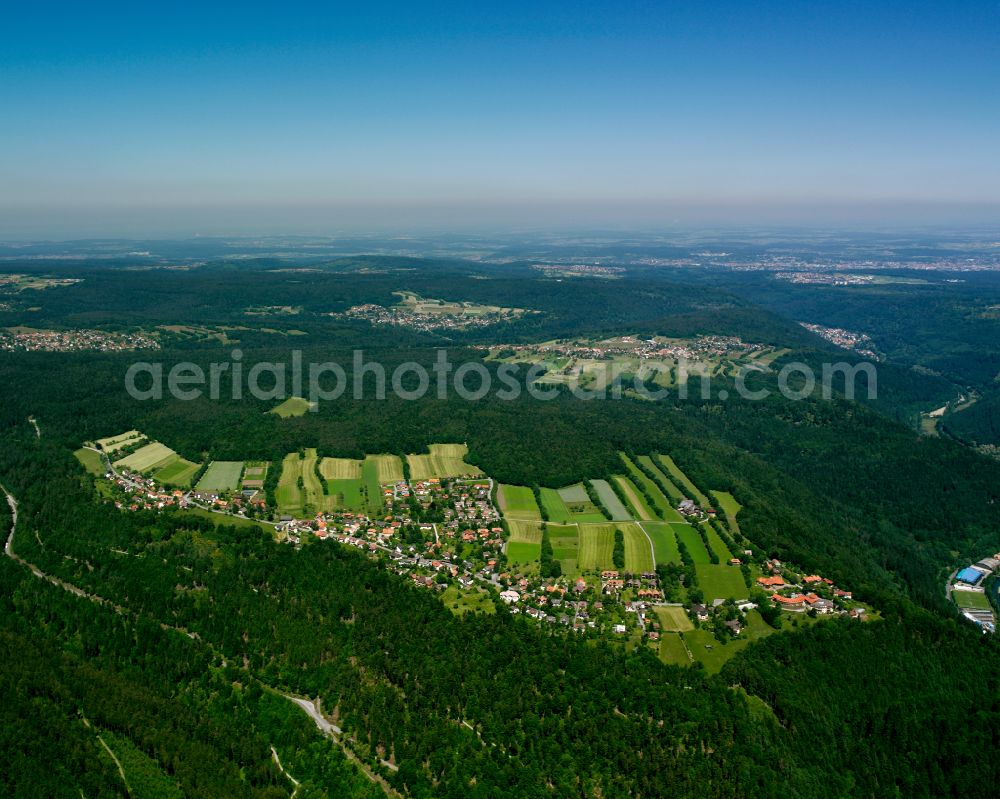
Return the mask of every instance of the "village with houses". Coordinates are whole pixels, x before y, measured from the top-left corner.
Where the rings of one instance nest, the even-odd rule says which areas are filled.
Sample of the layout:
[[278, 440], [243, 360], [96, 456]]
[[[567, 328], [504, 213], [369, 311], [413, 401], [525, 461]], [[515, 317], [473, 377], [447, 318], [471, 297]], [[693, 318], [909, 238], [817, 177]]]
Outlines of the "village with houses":
[[94, 329], [60, 330], [45, 330], [25, 327], [0, 328], [0, 351], [55, 352], [93, 351], [108, 352], [124, 352], [149, 349], [159, 349], [160, 345], [157, 340], [146, 334], [138, 332], [111, 332]]
[[[738, 545], [720, 518], [735, 526], [735, 518], [686, 495], [675, 496], [668, 522], [644, 519], [651, 483], [643, 485], [643, 473], [615, 478], [621, 501], [605, 481], [587, 481], [601, 491], [596, 504], [580, 489], [540, 489], [537, 503], [524, 488], [501, 485], [464, 462], [464, 446], [434, 444], [431, 455], [408, 456], [408, 475], [385, 455], [371, 472], [361, 461], [356, 472], [344, 459], [321, 459], [313, 449], [288, 455], [277, 483], [277, 502], [269, 502], [266, 477], [275, 465], [262, 462], [189, 462], [162, 444], [134, 431], [87, 445], [76, 454], [98, 480], [99, 490], [121, 510], [214, 513], [220, 523], [258, 524], [292, 547], [334, 542], [360, 550], [421, 589], [436, 592], [454, 612], [495, 612], [500, 608], [544, 626], [650, 646], [671, 662], [694, 662], [731, 642], [754, 639], [782, 626], [782, 619], [810, 621], [829, 615], [864, 620], [870, 609], [828, 578], [806, 574], [775, 559], [760, 556], [742, 537]], [[556, 574], [539, 568], [542, 544], [552, 536], [561, 565]], [[549, 521], [524, 517], [527, 508], [545, 508]], [[291, 489], [301, 503], [297, 513], [287, 504]], [[577, 538], [578, 553], [567, 550], [567, 534]], [[324, 473], [358, 474], [322, 481]], [[622, 521], [603, 521], [597, 507]], [[435, 469], [449, 476], [429, 475]]]
[[424, 298], [410, 292], [393, 292], [400, 297], [399, 303], [389, 307], [371, 303], [352, 306], [344, 311], [328, 314], [335, 318], [362, 320], [374, 325], [400, 326], [423, 331], [454, 331], [488, 327], [522, 317], [529, 312], [525, 309], [500, 307], [467, 302], [457, 302]]
[[871, 336], [865, 333], [852, 331], [843, 328], [829, 327], [806, 322], [799, 322], [804, 328], [818, 335], [826, 341], [842, 349], [853, 351], [865, 358], [876, 361], [882, 360], [883, 356], [878, 352]]
[[810, 575], [799, 578], [788, 575], [793, 573], [785, 569], [780, 561], [773, 559], [767, 559], [764, 566], [771, 574], [757, 578], [756, 582], [762, 589], [769, 593], [771, 601], [784, 611], [793, 612], [813, 611], [818, 614], [825, 615], [836, 613], [845, 613], [852, 618], [863, 618], [866, 611], [863, 606], [849, 607], [853, 599], [853, 592], [837, 587], [831, 579], [817, 575]]
[[521, 356], [553, 356], [570, 359], [611, 360], [622, 357], [634, 358], [642, 360], [667, 359], [705, 360], [725, 356], [747, 356], [764, 353], [772, 349], [765, 345], [745, 343], [737, 336], [706, 335], [690, 339], [675, 339], [659, 336], [647, 338], [630, 334], [614, 338], [601, 340], [573, 339], [532, 344], [494, 345], [482, 345], [478, 348], [495, 353], [515, 353]]
[[476, 349], [485, 352], [488, 361], [529, 365], [538, 373], [534, 382], [571, 385], [592, 389], [603, 389], [620, 380], [631, 378], [669, 389], [678, 387], [692, 379], [737, 374], [740, 369], [766, 367], [786, 351], [762, 344], [747, 342], [736, 336], [704, 335], [687, 338], [674, 338], [662, 336], [622, 335], [605, 339], [583, 338], [562, 339], [530, 344], [477, 345]]

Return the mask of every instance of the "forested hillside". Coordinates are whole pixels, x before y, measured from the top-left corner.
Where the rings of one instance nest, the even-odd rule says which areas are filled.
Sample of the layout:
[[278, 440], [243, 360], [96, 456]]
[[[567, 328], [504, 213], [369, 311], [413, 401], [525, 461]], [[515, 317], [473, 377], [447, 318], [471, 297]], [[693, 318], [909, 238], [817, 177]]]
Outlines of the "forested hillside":
[[[180, 710], [156, 704], [158, 686], [178, 686], [200, 718], [198, 736], [212, 708], [232, 708], [231, 681], [321, 697], [364, 756], [389, 759], [399, 770], [381, 770], [406, 795], [574, 795], [820, 795], [867, 796], [897, 788], [917, 797], [970, 788], [981, 776], [951, 769], [951, 752], [925, 733], [929, 721], [969, 757], [988, 762], [997, 717], [995, 644], [913, 608], [882, 622], [825, 624], [813, 634], [784, 633], [744, 652], [718, 679], [663, 665], [650, 656], [548, 635], [504, 615], [455, 618], [435, 599], [338, 546], [314, 544], [297, 552], [264, 536], [175, 515], [121, 514], [91, 499], [69, 460], [56, 457], [55, 448], [36, 443], [41, 463], [25, 437], [15, 473], [3, 479], [20, 498], [25, 521], [14, 543], [20, 557], [127, 608], [126, 618], [47, 586], [14, 564], [5, 564], [12, 596], [40, 596], [4, 616], [22, 636], [37, 636], [39, 618], [59, 619], [42, 638], [61, 641], [88, 658], [89, 681], [65, 671], [65, 707], [46, 710], [71, 720], [77, 709], [103, 728], [128, 734], [162, 762], [184, 764], [184, 748], [164, 762], [170, 745], [158, 724]], [[241, 720], [256, 732], [240, 733], [232, 716], [221, 718], [219, 735], [237, 734], [245, 753], [224, 749], [211, 772], [224, 781], [228, 761], [256, 763], [262, 785], [280, 782], [268, 766], [266, 746], [278, 733], [261, 721], [262, 709], [241, 699]], [[142, 689], [109, 681], [104, 671], [128, 673], [143, 663]], [[214, 781], [213, 795], [241, 795], [253, 787]], [[156, 625], [154, 619], [192, 631], [200, 643]], [[210, 751], [194, 750], [192, 769], [211, 762]], [[902, 740], [921, 769], [896, 756]], [[138, 702], [150, 715], [114, 715]], [[78, 636], [79, 614], [99, 628]], [[43, 601], [61, 606], [54, 616], [31, 605]], [[974, 708], [979, 720], [974, 734], [967, 721]], [[843, 674], [851, 674], [852, 691], [842, 691]], [[197, 779], [177, 771], [183, 785]], [[959, 668], [960, 682], [944, 677]]]
[[[762, 402], [681, 400], [654, 403], [629, 399], [583, 402], [566, 395], [552, 401], [484, 399], [473, 403], [459, 399], [406, 401], [390, 394], [385, 400], [340, 398], [300, 418], [284, 419], [265, 413], [271, 405], [251, 398], [214, 400], [136, 402], [120, 389], [128, 359], [116, 356], [24, 355], [0, 365], [0, 379], [22, 382], [29, 372], [34, 378], [5, 409], [13, 426], [33, 414], [42, 419], [49, 436], [70, 452], [83, 442], [120, 430], [139, 428], [192, 460], [253, 458], [278, 461], [288, 452], [311, 446], [328, 456], [363, 457], [366, 452], [417, 453], [436, 440], [467, 441], [470, 461], [505, 483], [559, 486], [578, 481], [582, 475], [609, 476], [619, 467], [618, 450], [671, 452], [702, 483], [744, 498], [747, 530], [759, 545], [812, 568], [822, 567], [871, 596], [905, 594], [930, 607], [942, 607], [941, 574], [957, 552], [979, 556], [997, 540], [1000, 519], [981, 510], [992, 506], [1000, 492], [1000, 466], [952, 443], [923, 437], [857, 404], [819, 399], [796, 402], [774, 396]], [[433, 361], [433, 351], [396, 349], [373, 351], [366, 356], [391, 368], [408, 360]], [[350, 368], [350, 352], [322, 349], [304, 355], [341, 361]], [[281, 351], [261, 351], [262, 359], [280, 359]], [[204, 353], [204, 365], [227, 352]]]
[[959, 440], [978, 445], [1000, 445], [1000, 390], [995, 390], [986, 394], [971, 405], [957, 412], [947, 415], [940, 424], [946, 432]]
[[[786, 356], [817, 365], [830, 351], [795, 323], [712, 288], [616, 281], [541, 281], [520, 267], [501, 279], [484, 266], [458, 286], [452, 264], [404, 279], [408, 291], [540, 310], [503, 328], [439, 335], [323, 316], [355, 302], [390, 302], [402, 273], [369, 272], [374, 261], [328, 264], [307, 281], [265, 265], [213, 265], [191, 278], [108, 270], [44, 298], [38, 318], [70, 326], [177, 322], [181, 312], [213, 329], [212, 335], [140, 353], [5, 352], [0, 360], [0, 482], [20, 504], [12, 549], [0, 562], [0, 643], [7, 654], [3, 786], [7, 795], [125, 795], [115, 756], [165, 795], [270, 797], [295, 796], [517, 797], [940, 796], [965, 794], [1000, 778], [994, 753], [1000, 728], [1000, 653], [996, 642], [962, 621], [942, 590], [953, 567], [1000, 549], [1000, 465], [947, 438], [929, 438], [897, 420], [953, 383], [920, 383], [908, 367], [889, 364], [883, 402], [781, 398], [773, 375], [756, 374], [752, 386], [772, 390], [767, 400], [742, 401], [731, 378], [718, 376], [709, 398], [579, 400], [563, 389], [552, 399], [400, 398], [346, 395], [287, 419], [271, 413], [275, 399], [235, 398], [225, 375], [218, 400], [132, 399], [123, 388], [126, 369], [136, 359], [209, 364], [231, 360], [234, 347], [216, 334], [241, 336], [242, 364], [287, 361], [293, 345], [307, 362], [338, 361], [350, 380], [355, 347], [390, 371], [404, 362], [432, 363], [444, 343], [454, 364], [485, 357], [475, 343], [609, 332], [689, 336], [724, 331], [789, 349]], [[700, 487], [731, 493], [741, 506], [738, 525], [755, 549], [834, 579], [876, 610], [871, 622], [831, 620], [771, 634], [732, 657], [719, 675], [663, 664], [647, 649], [530, 625], [497, 600], [492, 613], [456, 616], [435, 596], [334, 541], [278, 544], [270, 532], [173, 510], [121, 512], [108, 502], [72, 454], [82, 443], [134, 429], [163, 442], [191, 461], [281, 461], [288, 453], [315, 447], [318, 458], [417, 453], [436, 441], [466, 442], [469, 462], [506, 485], [556, 488], [620, 473], [622, 452], [667, 452]], [[317, 698], [340, 733], [326, 737], [286, 695]], [[245, 324], [248, 305], [301, 303], [302, 313]], [[39, 748], [52, 752], [53, 769], [38, 760]]]

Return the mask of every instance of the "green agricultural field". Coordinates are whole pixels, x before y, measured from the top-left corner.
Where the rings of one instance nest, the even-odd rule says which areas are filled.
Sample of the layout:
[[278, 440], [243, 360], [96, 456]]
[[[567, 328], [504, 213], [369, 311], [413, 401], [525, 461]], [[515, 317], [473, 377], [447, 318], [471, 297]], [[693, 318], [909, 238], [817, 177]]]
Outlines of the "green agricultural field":
[[558, 489], [558, 493], [566, 505], [571, 505], [575, 503], [588, 503], [590, 500], [585, 488], [580, 482], [579, 483]]
[[703, 663], [709, 674], [717, 673], [727, 661], [744, 649], [753, 641], [758, 640], [772, 633], [775, 630], [765, 623], [757, 612], [753, 610], [744, 615], [744, 627], [739, 636], [725, 644], [720, 644], [715, 638], [714, 634], [708, 630], [696, 629], [683, 634], [686, 642], [695, 659]]
[[105, 472], [103, 460], [99, 452], [86, 448], [80, 448], [73, 453], [77, 459], [83, 466], [88, 473], [97, 476], [102, 476]]
[[965, 609], [976, 610], [986, 610], [990, 609], [989, 598], [984, 593], [969, 591], [952, 591], [952, 597], [958, 607]]
[[516, 542], [540, 544], [542, 539], [541, 522], [526, 520], [508, 520], [508, 526], [510, 533], [509, 540]]
[[379, 514], [385, 507], [381, 484], [379, 477], [379, 461], [370, 457], [364, 460], [362, 467], [362, 483], [364, 488], [367, 508], [370, 514]]
[[136, 430], [131, 430], [122, 434], [97, 440], [95, 443], [109, 455], [114, 454], [117, 450], [134, 443], [143, 438], [143, 434]]
[[590, 500], [586, 490], [582, 483], [572, 485], [558, 489], [557, 493], [571, 515], [570, 521], [580, 523], [603, 523], [606, 519], [600, 508]]
[[663, 520], [669, 522], [684, 522], [686, 518], [674, 508], [670, 506], [664, 510], [663, 516]]
[[332, 505], [330, 498], [323, 493], [323, 485], [316, 472], [319, 457], [316, 448], [306, 448], [305, 453], [305, 458], [301, 460], [301, 472], [305, 493], [306, 506], [304, 510], [307, 515], [312, 515], [318, 512], [330, 510]]
[[125, 468], [135, 472], [143, 473], [160, 467], [177, 454], [173, 450], [161, 443], [155, 442], [142, 447], [135, 452], [115, 462], [116, 468]]
[[743, 599], [749, 597], [749, 591], [743, 579], [742, 572], [739, 567], [720, 564], [697, 564], [695, 568], [698, 579], [698, 584], [708, 601], [716, 598], [729, 599]]
[[333, 509], [341, 509], [356, 512], [365, 510], [366, 504], [362, 491], [363, 479], [331, 479], [326, 481], [327, 491], [327, 506]]
[[710, 507], [711, 503], [708, 499], [683, 472], [669, 456], [661, 455], [657, 455], [656, 458], [665, 468], [668, 474], [674, 481], [678, 483], [683, 490], [688, 493], [690, 498], [704, 507]]
[[668, 499], [659, 488], [656, 483], [639, 470], [631, 460], [623, 453], [619, 453], [627, 469], [629, 476], [635, 485], [645, 490], [652, 497], [655, 508], [666, 521], [680, 521], [684, 519], [673, 507]]
[[655, 515], [648, 506], [638, 490], [629, 478], [624, 476], [616, 475], [613, 478], [622, 489], [625, 495], [629, 505], [629, 509], [635, 519], [642, 520], [651, 520], [655, 519]]
[[237, 489], [243, 472], [244, 462], [240, 461], [212, 461], [195, 489], [201, 492], [215, 492], [232, 491]]
[[662, 522], [643, 522], [642, 526], [653, 542], [657, 564], [681, 563], [679, 552], [674, 531], [668, 523]]
[[574, 512], [571, 516], [571, 521], [577, 523], [601, 523], [607, 521], [604, 515], [591, 502], [579, 512]]
[[461, 590], [455, 585], [448, 587], [441, 595], [441, 602], [456, 615], [461, 616], [467, 613], [479, 613], [492, 614], [496, 612], [496, 608], [488, 591], [476, 589], [472, 590]]
[[546, 511], [550, 521], [557, 523], [567, 523], [572, 521], [572, 514], [556, 490], [549, 488], [541, 488], [540, 492], [542, 504]]
[[661, 632], [682, 632], [694, 629], [694, 625], [684, 608], [679, 606], [659, 606], [655, 608], [656, 615], [661, 627]]
[[553, 557], [562, 563], [564, 573], [576, 570], [579, 552], [579, 529], [577, 525], [562, 526], [549, 524], [548, 529], [550, 543], [553, 549]]
[[373, 463], [378, 482], [383, 484], [388, 483], [394, 483], [403, 480], [403, 468], [401, 459], [395, 455], [383, 454], [385, 455], [370, 455], [366, 457], [362, 467]]
[[741, 532], [739, 526], [736, 516], [743, 507], [729, 492], [715, 491], [710, 492], [716, 501], [716, 507], [723, 512], [728, 527], [735, 533]]
[[650, 540], [638, 525], [634, 523], [619, 523], [619, 529], [623, 531], [625, 552], [625, 570], [633, 573], [650, 572], [654, 570], [653, 554], [651, 550]]
[[614, 527], [610, 522], [603, 524], [584, 524], [579, 526], [578, 567], [581, 572], [588, 571], [600, 571], [613, 569]]
[[301, 474], [301, 462], [297, 452], [286, 455], [282, 463], [282, 470], [275, 493], [279, 514], [302, 518], [304, 514], [305, 498], [305, 491], [298, 486], [297, 481]]
[[294, 396], [289, 398], [274, 408], [269, 411], [269, 413], [275, 414], [282, 418], [297, 417], [303, 415], [312, 409], [315, 404], [310, 402], [303, 398]]
[[484, 473], [479, 468], [469, 464], [465, 461], [465, 457], [468, 453], [468, 447], [464, 444], [430, 444], [429, 449], [429, 454], [410, 454], [406, 456], [410, 471], [410, 479], [415, 480], [467, 476], [480, 476]]
[[184, 514], [208, 519], [218, 526], [234, 526], [241, 528], [273, 531], [273, 525], [267, 522], [255, 520], [220, 512], [215, 512], [194, 506], [190, 506], [179, 512]]
[[[330, 504], [330, 497], [323, 495], [322, 486], [315, 472], [315, 467], [318, 457], [315, 449], [305, 449], [305, 458], [300, 458], [298, 453], [291, 453], [283, 459], [282, 472], [276, 491], [276, 497], [279, 513], [299, 518], [308, 518], [319, 512], [327, 509]], [[302, 483], [299, 487], [300, 478]]]
[[163, 485], [180, 488], [189, 488], [193, 478], [200, 468], [200, 464], [191, 462], [177, 456], [172, 460], [168, 461], [154, 472], [153, 478]]
[[[573, 580], [581, 576], [578, 565], [578, 561], [576, 557], [564, 557], [558, 558], [563, 576], [568, 579]], [[593, 579], [589, 582], [593, 583]]]
[[671, 526], [678, 540], [684, 543], [690, 553], [695, 564], [709, 564], [710, 560], [709, 555], [699, 534], [693, 527], [687, 524], [672, 524]]
[[720, 536], [708, 523], [700, 525], [705, 532], [709, 541], [710, 546], [719, 559], [720, 563], [725, 564], [735, 555], [730, 551]]
[[638, 456], [638, 461], [656, 475], [664, 485], [668, 498], [673, 502], [679, 502], [684, 496], [683, 492], [669, 476], [665, 472], [658, 463], [655, 462], [651, 456], [648, 455]]
[[360, 480], [362, 477], [362, 461], [354, 459], [324, 457], [320, 463], [320, 471], [324, 479], [329, 480]]
[[666, 633], [661, 635], [659, 647], [659, 656], [661, 661], [670, 664], [684, 666], [690, 665], [691, 661], [683, 639], [678, 633]]
[[592, 484], [600, 499], [605, 508], [610, 512], [613, 521], [621, 521], [630, 520], [632, 516], [615, 493], [610, 484], [604, 480], [592, 480]]
[[506, 546], [506, 554], [509, 563], [524, 566], [535, 564], [537, 566], [541, 552], [541, 545], [517, 541], [509, 541]]
[[501, 484], [499, 488], [497, 497], [500, 509], [507, 519], [539, 520], [541, 516], [533, 492], [530, 487]]

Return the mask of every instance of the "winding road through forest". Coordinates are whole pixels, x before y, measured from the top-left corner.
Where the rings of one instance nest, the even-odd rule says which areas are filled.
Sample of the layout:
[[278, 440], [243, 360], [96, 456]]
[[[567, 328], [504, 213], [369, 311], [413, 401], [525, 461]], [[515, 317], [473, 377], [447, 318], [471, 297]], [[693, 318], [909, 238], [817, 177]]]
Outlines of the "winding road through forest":
[[[16, 554], [13, 544], [18, 522], [18, 501], [1, 483], [0, 490], [4, 494], [11, 513], [11, 527], [4, 546], [5, 555], [26, 568], [36, 577], [79, 597], [109, 608], [122, 615], [134, 615], [131, 611], [105, 598], [82, 589], [64, 580], [44, 572], [38, 567]], [[320, 732], [334, 741], [349, 760], [370, 780], [380, 786], [387, 796], [394, 797], [399, 796], [382, 777], [374, 773], [346, 744], [342, 729], [328, 720], [320, 711], [318, 699], [313, 701], [286, 694], [280, 694], [306, 712], [315, 723]], [[200, 640], [198, 634], [184, 628], [161, 623], [161, 628], [175, 631], [195, 640]], [[299, 784], [281, 765], [276, 752], [272, 746], [274, 757], [280, 771], [294, 783], [293, 796], [299, 791]], [[381, 764], [391, 770], [397, 770], [396, 765], [381, 759]]]

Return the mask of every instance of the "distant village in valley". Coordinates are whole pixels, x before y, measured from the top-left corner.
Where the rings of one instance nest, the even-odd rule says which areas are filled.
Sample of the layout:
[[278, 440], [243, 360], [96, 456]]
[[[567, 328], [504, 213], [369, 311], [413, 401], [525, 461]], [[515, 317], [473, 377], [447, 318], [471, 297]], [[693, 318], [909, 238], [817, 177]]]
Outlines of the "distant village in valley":
[[475, 348], [487, 353], [487, 360], [531, 365], [540, 373], [535, 382], [541, 384], [576, 385], [586, 389], [604, 389], [622, 380], [626, 384], [637, 379], [648, 386], [665, 389], [675, 389], [692, 379], [719, 376], [733, 377], [746, 367], [765, 367], [788, 351], [762, 344], [747, 342], [736, 336], [706, 335], [684, 338], [630, 334], [601, 339], [579, 337], [526, 344], [479, 345]]
[[561, 263], [532, 263], [532, 268], [551, 278], [576, 277], [593, 277], [609, 279], [619, 278], [626, 270], [621, 267], [599, 264]]
[[494, 306], [465, 302], [458, 302], [423, 298], [409, 292], [395, 292], [401, 299], [397, 305], [386, 307], [381, 305], [369, 303], [354, 306], [342, 312], [330, 313], [332, 317], [367, 321], [374, 325], [387, 325], [407, 327], [416, 330], [433, 331], [464, 330], [487, 327], [522, 317], [529, 312], [525, 309]]
[[779, 280], [784, 280], [795, 284], [812, 285], [849, 286], [874, 285], [880, 281], [877, 276], [870, 274], [855, 274], [836, 271], [797, 271], [795, 272], [777, 272], [774, 277]]
[[760, 344], [749, 344], [734, 336], [709, 335], [688, 339], [672, 339], [660, 336], [646, 337], [628, 335], [602, 340], [574, 339], [522, 345], [482, 346], [477, 348], [506, 356], [510, 353], [529, 356], [544, 355], [554, 355], [566, 358], [608, 360], [621, 356], [640, 359], [674, 359], [683, 358], [693, 360], [708, 359], [723, 356], [746, 356], [771, 351], [770, 347]]
[[146, 334], [133, 332], [125, 333], [116, 333], [92, 329], [68, 330], [64, 331], [42, 330], [24, 327], [0, 329], [0, 351], [54, 352], [91, 351], [118, 352], [154, 349], [159, 349], [160, 345], [158, 341]]
[[22, 292], [27, 290], [38, 291], [49, 289], [68, 287], [82, 282], [82, 278], [57, 277], [45, 275], [31, 275], [20, 273], [0, 273], [0, 291], [9, 294]]
[[799, 322], [803, 327], [816, 334], [828, 342], [843, 349], [852, 351], [871, 360], [880, 361], [883, 356], [876, 350], [872, 338], [867, 334], [839, 328], [830, 327], [804, 322]]

